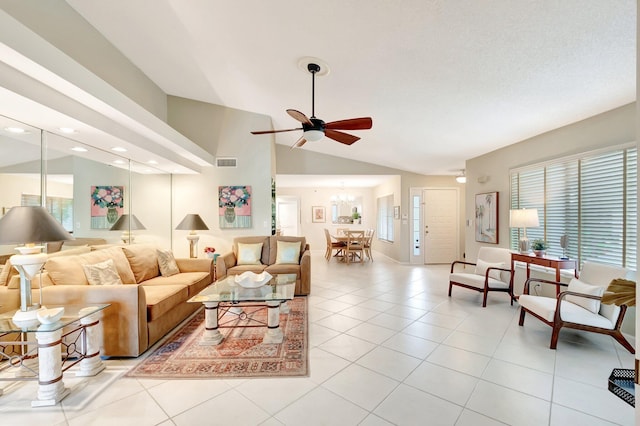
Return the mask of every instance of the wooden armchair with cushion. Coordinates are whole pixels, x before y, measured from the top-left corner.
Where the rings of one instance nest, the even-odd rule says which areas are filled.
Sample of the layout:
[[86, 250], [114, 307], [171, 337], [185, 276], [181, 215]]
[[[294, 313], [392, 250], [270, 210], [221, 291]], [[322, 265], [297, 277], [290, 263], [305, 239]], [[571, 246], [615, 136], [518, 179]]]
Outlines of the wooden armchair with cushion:
[[[514, 297], [513, 292], [513, 277], [510, 269], [511, 261], [511, 254], [510, 250], [505, 248], [485, 247], [481, 247], [479, 251], [476, 263], [461, 261], [454, 261], [451, 266], [448, 296], [451, 297], [453, 285], [462, 287], [483, 293], [483, 301], [482, 306], [486, 307], [488, 292], [492, 291], [508, 293], [511, 299], [511, 304], [513, 304]], [[455, 272], [455, 265], [466, 265], [475, 266], [473, 272]]]
[[[523, 294], [519, 296], [518, 301], [521, 307], [519, 325], [523, 326], [526, 312], [553, 328], [550, 345], [550, 349], [556, 349], [560, 330], [564, 327], [610, 335], [631, 353], [635, 353], [634, 347], [625, 339], [620, 330], [627, 306], [623, 304], [619, 306], [601, 303], [601, 299], [607, 287], [611, 281], [629, 276], [630, 272], [624, 268], [590, 262], [585, 262], [581, 271], [579, 278], [573, 278], [569, 284], [541, 279], [531, 278], [526, 281]], [[531, 283], [540, 283], [554, 285], [558, 290], [558, 295], [554, 298], [529, 294]], [[567, 289], [560, 293], [561, 286]]]

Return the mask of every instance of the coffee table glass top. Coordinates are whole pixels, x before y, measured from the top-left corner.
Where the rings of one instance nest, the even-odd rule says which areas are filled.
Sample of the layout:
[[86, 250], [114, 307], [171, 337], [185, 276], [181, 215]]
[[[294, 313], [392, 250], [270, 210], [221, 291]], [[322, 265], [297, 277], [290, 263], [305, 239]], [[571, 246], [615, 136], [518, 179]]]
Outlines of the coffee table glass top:
[[228, 276], [223, 279], [217, 281], [203, 290], [197, 295], [188, 300], [188, 302], [253, 302], [276, 301], [284, 301], [293, 299], [297, 274], [276, 274], [265, 284], [256, 288], [245, 288], [236, 283], [235, 276]]
[[47, 310], [60, 307], [64, 307], [64, 314], [57, 322], [49, 324], [41, 324], [36, 320], [32, 322], [17, 324], [13, 322], [12, 317], [16, 311], [14, 310], [0, 314], [0, 333], [29, 332], [40, 332], [55, 331], [71, 324], [79, 320], [102, 310], [111, 305], [109, 304], [93, 304], [89, 305], [46, 305]]

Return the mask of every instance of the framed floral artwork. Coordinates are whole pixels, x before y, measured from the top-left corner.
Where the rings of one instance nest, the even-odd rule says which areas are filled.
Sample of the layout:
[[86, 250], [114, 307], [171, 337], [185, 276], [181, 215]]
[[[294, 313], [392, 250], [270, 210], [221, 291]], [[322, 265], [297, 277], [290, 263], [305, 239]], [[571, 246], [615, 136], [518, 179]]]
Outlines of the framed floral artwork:
[[91, 187], [91, 229], [110, 229], [113, 225], [124, 212], [124, 186], [112, 186], [108, 185], [102, 186], [97, 185]]
[[251, 186], [219, 186], [218, 190], [219, 202], [219, 225], [221, 229], [232, 228], [251, 228]]
[[325, 223], [326, 219], [325, 218], [325, 207], [323, 206], [312, 206], [312, 222], [315, 223]]
[[488, 193], [475, 194], [475, 240], [479, 242], [498, 244], [498, 192], [488, 192]]

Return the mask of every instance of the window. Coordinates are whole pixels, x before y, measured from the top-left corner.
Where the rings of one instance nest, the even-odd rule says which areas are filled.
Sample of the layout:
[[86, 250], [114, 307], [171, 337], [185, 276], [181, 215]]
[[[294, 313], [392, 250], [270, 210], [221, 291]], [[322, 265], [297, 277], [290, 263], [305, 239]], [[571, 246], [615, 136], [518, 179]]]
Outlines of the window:
[[[637, 168], [636, 163], [637, 151], [635, 147], [626, 147], [609, 151], [592, 153], [511, 171], [511, 208], [537, 208], [541, 227], [527, 229], [527, 237], [531, 240], [541, 237], [550, 243], [549, 254], [556, 256], [564, 255], [559, 240], [565, 234], [570, 239], [566, 255], [578, 260], [580, 264], [586, 260], [636, 269], [637, 221]], [[512, 228], [510, 238], [511, 249], [517, 249], [520, 229]]]
[[[59, 221], [68, 232], [73, 232], [73, 199], [60, 197], [46, 197], [46, 207], [55, 219]], [[40, 195], [26, 194], [22, 194], [21, 201], [21, 206], [41, 206], [41, 199]]]
[[388, 196], [381, 197], [377, 199], [377, 229], [378, 239], [392, 242], [394, 241], [393, 222], [393, 195], [386, 195]]

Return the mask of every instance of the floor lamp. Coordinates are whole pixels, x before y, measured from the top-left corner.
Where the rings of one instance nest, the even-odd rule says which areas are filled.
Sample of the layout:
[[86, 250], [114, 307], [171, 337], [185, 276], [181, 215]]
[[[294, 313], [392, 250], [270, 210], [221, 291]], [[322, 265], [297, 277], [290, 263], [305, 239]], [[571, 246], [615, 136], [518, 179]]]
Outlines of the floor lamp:
[[523, 254], [529, 253], [530, 247], [526, 232], [526, 227], [539, 227], [539, 221], [537, 209], [516, 209], [510, 210], [510, 228], [523, 228], [523, 235], [519, 241], [519, 251]]
[[43, 206], [18, 206], [10, 209], [0, 220], [0, 244], [24, 244], [15, 248], [19, 253], [10, 258], [11, 264], [18, 270], [20, 277], [20, 308], [14, 315], [12, 320], [16, 323], [23, 323], [37, 321], [37, 311], [42, 308], [40, 303], [34, 304], [32, 300], [31, 281], [40, 271], [47, 259], [47, 255], [41, 251], [44, 246], [35, 244], [40, 243], [67, 240], [72, 240], [73, 236], [66, 231], [62, 226]]
[[187, 214], [175, 229], [178, 230], [190, 230], [190, 233], [186, 237], [189, 242], [190, 246], [190, 258], [198, 258], [197, 249], [197, 244], [199, 239], [199, 235], [194, 231], [201, 230], [207, 230], [209, 229], [202, 219], [198, 214]]
[[123, 214], [114, 224], [109, 230], [119, 230], [123, 231], [121, 237], [122, 241], [126, 244], [132, 244], [135, 238], [130, 232], [134, 230], [146, 230], [146, 228], [138, 219], [135, 215], [131, 214]]

